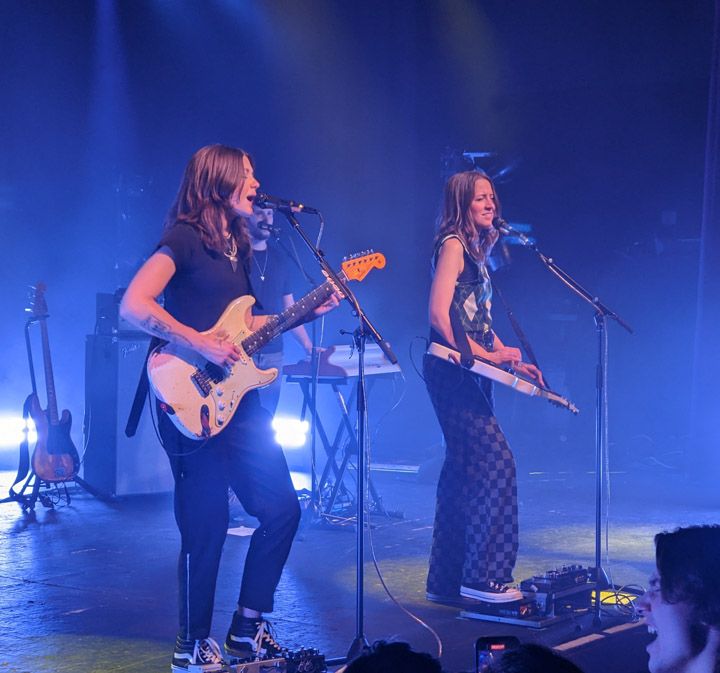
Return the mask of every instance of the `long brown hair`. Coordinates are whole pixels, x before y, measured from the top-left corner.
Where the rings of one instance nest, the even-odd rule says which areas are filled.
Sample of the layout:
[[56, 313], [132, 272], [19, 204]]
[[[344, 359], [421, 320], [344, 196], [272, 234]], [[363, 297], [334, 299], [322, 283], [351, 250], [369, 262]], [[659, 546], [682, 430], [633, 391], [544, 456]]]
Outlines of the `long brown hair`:
[[492, 189], [496, 212], [496, 216], [500, 216], [500, 205], [494, 185], [490, 177], [477, 171], [468, 171], [452, 175], [447, 181], [445, 187], [442, 212], [436, 223], [436, 232], [433, 244], [434, 248], [441, 239], [450, 234], [454, 234], [460, 237], [469, 253], [476, 262], [484, 262], [498, 238], [499, 234], [495, 228], [478, 230], [469, 212], [470, 206], [475, 196], [475, 184], [480, 179], [488, 181]]
[[176, 198], [165, 219], [165, 229], [183, 223], [190, 225], [198, 231], [206, 248], [222, 253], [227, 246], [223, 230], [223, 219], [227, 221], [228, 231], [234, 238], [238, 247], [238, 253], [242, 259], [247, 259], [252, 252], [244, 218], [237, 213], [230, 204], [230, 199], [237, 188], [245, 181], [246, 177], [243, 160], [246, 156], [253, 167], [254, 161], [250, 154], [241, 149], [217, 144], [204, 147], [195, 152], [187, 164]]

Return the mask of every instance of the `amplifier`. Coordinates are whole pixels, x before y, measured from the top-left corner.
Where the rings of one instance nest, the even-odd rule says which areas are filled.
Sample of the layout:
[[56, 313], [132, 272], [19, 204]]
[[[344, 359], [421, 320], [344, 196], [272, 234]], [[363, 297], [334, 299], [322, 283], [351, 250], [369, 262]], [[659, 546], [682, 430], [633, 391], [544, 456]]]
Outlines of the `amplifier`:
[[124, 431], [150, 340], [149, 336], [142, 334], [137, 337], [129, 333], [119, 332], [113, 336], [90, 335], [86, 336], [85, 407], [85, 428], [84, 479], [101, 494], [111, 497], [168, 492], [174, 489], [174, 482], [167, 457], [156, 434], [146, 401], [135, 437], [127, 438]]

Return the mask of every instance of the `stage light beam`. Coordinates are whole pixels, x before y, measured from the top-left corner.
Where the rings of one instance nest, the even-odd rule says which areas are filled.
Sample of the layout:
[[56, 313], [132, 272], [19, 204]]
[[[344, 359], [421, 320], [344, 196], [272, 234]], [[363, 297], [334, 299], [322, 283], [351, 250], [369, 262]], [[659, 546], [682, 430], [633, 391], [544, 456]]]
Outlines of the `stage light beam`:
[[[0, 417], [0, 450], [12, 449], [16, 449], [24, 439], [24, 435], [25, 423], [22, 416], [8, 415], [4, 415]], [[30, 445], [34, 445], [37, 440], [37, 433], [32, 419], [28, 419], [28, 440]]]
[[275, 436], [276, 440], [284, 449], [293, 448], [299, 448], [304, 446], [306, 442], [309, 429], [309, 425], [308, 421], [302, 421], [295, 418], [283, 417], [275, 417], [272, 422], [272, 426], [275, 431]]

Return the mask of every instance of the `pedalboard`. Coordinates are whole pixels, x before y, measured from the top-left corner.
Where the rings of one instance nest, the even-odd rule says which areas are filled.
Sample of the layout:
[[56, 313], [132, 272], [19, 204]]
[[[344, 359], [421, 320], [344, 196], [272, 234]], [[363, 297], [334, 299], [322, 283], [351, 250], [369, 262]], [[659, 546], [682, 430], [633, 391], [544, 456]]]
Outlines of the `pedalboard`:
[[217, 668], [208, 669], [207, 664], [200, 666], [188, 665], [188, 673], [207, 673], [211, 671], [215, 673], [324, 673], [328, 671], [324, 656], [314, 649], [303, 649], [289, 653], [282, 657], [242, 662], [234, 659], [232, 663], [217, 664]]
[[495, 604], [479, 601], [461, 612], [462, 617], [540, 628], [587, 613], [591, 610], [592, 594], [597, 585], [593, 582], [589, 582], [589, 570], [578, 565], [572, 565], [552, 569], [522, 581], [519, 586], [524, 598], [511, 603]]
[[532, 577], [521, 582], [520, 588], [523, 593], [527, 592], [538, 593], [552, 593], [588, 583], [589, 576], [589, 570], [578, 565], [572, 565], [568, 566], [564, 566], [560, 569], [555, 568], [546, 572]]

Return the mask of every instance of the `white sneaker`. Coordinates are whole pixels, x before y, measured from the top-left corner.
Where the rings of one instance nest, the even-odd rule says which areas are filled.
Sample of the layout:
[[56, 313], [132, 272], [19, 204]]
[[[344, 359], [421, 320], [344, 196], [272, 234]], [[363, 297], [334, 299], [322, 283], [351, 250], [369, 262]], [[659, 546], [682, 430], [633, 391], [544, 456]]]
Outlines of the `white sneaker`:
[[504, 603], [522, 600], [523, 596], [519, 590], [495, 581], [461, 586], [460, 593], [462, 597], [493, 603]]

